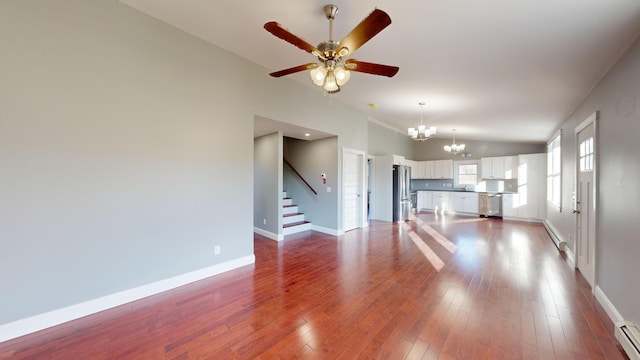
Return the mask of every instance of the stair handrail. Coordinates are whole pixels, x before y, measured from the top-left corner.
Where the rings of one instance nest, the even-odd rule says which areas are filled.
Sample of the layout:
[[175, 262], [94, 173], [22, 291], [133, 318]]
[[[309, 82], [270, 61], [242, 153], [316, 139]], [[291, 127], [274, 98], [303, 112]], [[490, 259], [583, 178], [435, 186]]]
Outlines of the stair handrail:
[[317, 192], [304, 178], [287, 160], [283, 158], [284, 163], [288, 165], [293, 171], [312, 192], [316, 195], [318, 194]]

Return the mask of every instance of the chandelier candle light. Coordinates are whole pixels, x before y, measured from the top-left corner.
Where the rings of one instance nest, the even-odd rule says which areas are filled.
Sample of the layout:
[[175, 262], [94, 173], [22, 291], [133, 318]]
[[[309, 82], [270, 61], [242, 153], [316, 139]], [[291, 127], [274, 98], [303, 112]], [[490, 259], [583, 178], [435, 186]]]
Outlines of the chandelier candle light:
[[453, 154], [457, 154], [465, 150], [465, 144], [456, 144], [455, 139], [455, 129], [453, 129], [453, 144], [449, 145], [445, 145], [444, 148], [445, 151]]
[[416, 128], [412, 127], [408, 128], [408, 135], [413, 139], [417, 141], [421, 141], [422, 142], [427, 140], [436, 134], [437, 128], [436, 126], [432, 126], [428, 128], [424, 125], [423, 126], [423, 121], [422, 110], [425, 103], [423, 102], [419, 102], [420, 108], [420, 125]]

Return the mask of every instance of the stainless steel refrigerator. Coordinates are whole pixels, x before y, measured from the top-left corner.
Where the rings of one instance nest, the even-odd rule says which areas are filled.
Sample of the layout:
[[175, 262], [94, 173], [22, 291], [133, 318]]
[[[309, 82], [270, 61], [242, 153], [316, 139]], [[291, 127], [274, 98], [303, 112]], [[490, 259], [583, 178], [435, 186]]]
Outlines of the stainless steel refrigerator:
[[409, 219], [411, 206], [411, 192], [410, 188], [411, 172], [411, 168], [403, 165], [393, 165], [393, 221], [403, 221]]

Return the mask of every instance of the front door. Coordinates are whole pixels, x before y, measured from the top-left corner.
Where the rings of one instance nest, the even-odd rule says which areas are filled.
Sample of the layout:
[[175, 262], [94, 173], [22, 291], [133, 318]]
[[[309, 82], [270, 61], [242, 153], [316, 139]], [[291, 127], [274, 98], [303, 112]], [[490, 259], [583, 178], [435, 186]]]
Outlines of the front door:
[[595, 220], [596, 208], [594, 178], [594, 173], [596, 164], [595, 141], [595, 115], [588, 119], [576, 129], [577, 141], [577, 164], [576, 168], [577, 172], [576, 177], [577, 181], [576, 192], [576, 205], [574, 211], [577, 217], [576, 222], [577, 227], [576, 231], [577, 261], [577, 266], [579, 270], [593, 288], [595, 280], [595, 263], [596, 235]]

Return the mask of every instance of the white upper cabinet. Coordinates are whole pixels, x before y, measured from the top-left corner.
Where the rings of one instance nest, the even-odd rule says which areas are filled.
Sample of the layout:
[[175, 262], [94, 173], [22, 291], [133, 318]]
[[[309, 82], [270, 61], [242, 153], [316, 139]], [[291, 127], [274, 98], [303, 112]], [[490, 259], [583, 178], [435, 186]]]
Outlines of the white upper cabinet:
[[481, 175], [483, 179], [517, 179], [518, 160], [518, 156], [502, 156], [500, 157], [490, 157], [481, 159]]
[[417, 166], [418, 172], [411, 177], [417, 179], [453, 179], [453, 160], [438, 160], [436, 161], [418, 161]]
[[433, 178], [438, 179], [453, 179], [453, 160], [438, 160], [434, 161], [435, 165]]

